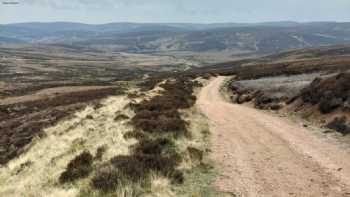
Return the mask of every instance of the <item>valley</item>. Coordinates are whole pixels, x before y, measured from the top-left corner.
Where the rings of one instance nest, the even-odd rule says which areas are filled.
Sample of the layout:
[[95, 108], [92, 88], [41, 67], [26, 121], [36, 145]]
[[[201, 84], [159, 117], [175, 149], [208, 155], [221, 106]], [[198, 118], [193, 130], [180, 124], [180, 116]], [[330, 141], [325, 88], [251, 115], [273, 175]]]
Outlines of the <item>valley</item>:
[[349, 95], [350, 44], [349, 23], [322, 22], [318, 23], [303, 23], [281, 22], [275, 23], [241, 24], [158, 24], [116, 23], [101, 25], [89, 25], [77, 23], [32, 23], [0, 25], [0, 196], [157, 196], [161, 197], [190, 196], [202, 197], [225, 196], [348, 196], [350, 186], [348, 157], [350, 152]]

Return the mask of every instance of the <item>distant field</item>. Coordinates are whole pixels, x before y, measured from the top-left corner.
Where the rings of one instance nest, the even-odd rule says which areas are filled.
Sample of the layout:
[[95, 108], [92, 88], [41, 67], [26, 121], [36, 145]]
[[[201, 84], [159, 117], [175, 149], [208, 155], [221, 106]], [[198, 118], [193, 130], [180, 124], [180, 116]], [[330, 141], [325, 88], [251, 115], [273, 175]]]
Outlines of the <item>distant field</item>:
[[176, 70], [182, 70], [190, 66], [186, 60], [182, 59], [177, 59], [171, 56], [159, 55], [130, 54], [128, 53], [110, 53], [98, 51], [85, 51], [56, 46], [42, 45], [13, 45], [9, 46], [0, 46], [0, 97], [15, 95], [21, 95], [45, 88], [49, 88], [62, 86], [83, 85], [110, 85], [117, 81], [123, 81], [137, 78], [141, 78], [145, 75], [163, 71]]
[[[302, 90], [308, 88], [313, 98], [315, 90], [327, 83], [315, 81], [316, 87], [311, 86], [316, 77], [330, 78], [331, 82], [340, 77], [347, 84], [348, 75], [339, 76], [335, 74], [349, 70], [350, 62], [349, 46], [337, 46], [314, 49], [293, 50], [279, 54], [261, 57], [255, 54], [248, 59], [232, 55], [232, 51], [218, 52], [162, 52], [141, 54], [130, 53], [52, 45], [1, 45], [0, 53], [0, 166], [10, 166], [10, 170], [0, 167], [0, 181], [5, 183], [0, 189], [0, 194], [9, 194], [18, 189], [12, 182], [20, 182], [23, 186], [19, 192], [35, 194], [45, 188], [46, 193], [54, 192], [65, 195], [98, 196], [103, 192], [128, 196], [128, 192], [143, 192], [160, 193], [160, 196], [175, 196], [179, 193], [189, 196], [215, 196], [216, 191], [209, 184], [216, 174], [204, 159], [207, 154], [207, 138], [210, 134], [206, 120], [195, 108], [196, 92], [211, 76], [224, 75], [234, 78], [228, 84], [232, 101], [239, 103], [252, 102], [257, 108], [278, 110], [291, 103], [299, 103]], [[335, 127], [344, 126], [344, 119], [335, 119]], [[72, 186], [72, 191], [65, 188], [73, 182], [77, 184]], [[347, 133], [350, 126], [345, 125]], [[33, 175], [40, 177], [32, 180]], [[345, 106], [349, 101], [342, 101]], [[204, 182], [197, 183], [197, 178]], [[33, 185], [41, 185], [34, 189]], [[75, 170], [81, 170], [77, 175]], [[60, 148], [53, 147], [53, 143]]]

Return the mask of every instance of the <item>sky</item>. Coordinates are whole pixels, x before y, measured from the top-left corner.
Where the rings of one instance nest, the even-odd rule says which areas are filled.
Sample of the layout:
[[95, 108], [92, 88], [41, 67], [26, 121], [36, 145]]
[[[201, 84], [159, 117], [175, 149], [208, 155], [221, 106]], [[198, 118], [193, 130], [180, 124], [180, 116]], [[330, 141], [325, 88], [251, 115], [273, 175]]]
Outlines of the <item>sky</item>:
[[[340, 21], [338, 22], [350, 21], [350, 0], [0, 0], [0, 24], [24, 22], [48, 22], [61, 21], [80, 22], [94, 24], [98, 24], [114, 22], [135, 22], [176, 23], [180, 22], [191, 23], [213, 23], [236, 22], [245, 22], [290, 21], [306, 22], [307, 21]], [[18, 2], [18, 4], [9, 4], [4, 2]]]

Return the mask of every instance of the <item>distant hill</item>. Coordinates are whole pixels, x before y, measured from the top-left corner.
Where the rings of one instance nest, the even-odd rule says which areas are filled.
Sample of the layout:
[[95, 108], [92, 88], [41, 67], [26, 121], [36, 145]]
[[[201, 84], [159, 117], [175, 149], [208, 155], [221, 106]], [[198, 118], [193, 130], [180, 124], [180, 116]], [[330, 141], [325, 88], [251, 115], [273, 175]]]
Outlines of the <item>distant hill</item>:
[[8, 43], [16, 43], [20, 42], [50, 44], [63, 44], [100, 49], [107, 48], [114, 51], [143, 52], [186, 51], [192, 51], [196, 52], [232, 50], [244, 53], [273, 53], [282, 51], [292, 49], [350, 43], [350, 23], [323, 22], [305, 23], [299, 23], [286, 21], [284, 22], [252, 23], [254, 24], [240, 23], [202, 24], [189, 24], [175, 23], [171, 24], [163, 23], [159, 24], [155, 23], [142, 24], [138, 23], [113, 23], [98, 25], [93, 25], [77, 23], [58, 22], [54, 23], [25, 23], [2, 25], [0, 27], [0, 37]]
[[[248, 78], [252, 76], [267, 73], [268, 75], [287, 74], [294, 74], [306, 72], [316, 72], [320, 70], [348, 70], [350, 67], [350, 44], [344, 44], [342, 45], [337, 45], [318, 47], [300, 49], [296, 49], [270, 55], [254, 58], [249, 58], [231, 61], [222, 62], [199, 68], [193, 68], [192, 71], [204, 73], [209, 72], [215, 73], [216, 72], [227, 75], [233, 75], [239, 72], [247, 72]], [[250, 70], [254, 67], [255, 71]]]
[[6, 37], [0, 37], [0, 44], [17, 44], [24, 43], [23, 41], [18, 39]]

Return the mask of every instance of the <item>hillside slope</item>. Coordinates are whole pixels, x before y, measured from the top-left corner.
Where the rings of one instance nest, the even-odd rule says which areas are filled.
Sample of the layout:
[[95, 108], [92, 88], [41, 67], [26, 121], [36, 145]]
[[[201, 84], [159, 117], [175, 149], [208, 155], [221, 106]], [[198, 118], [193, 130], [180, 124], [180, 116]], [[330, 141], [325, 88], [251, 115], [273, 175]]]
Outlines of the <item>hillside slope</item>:
[[307, 47], [347, 43], [350, 43], [350, 23], [335, 23], [331, 22], [305, 23], [278, 22], [274, 23], [240, 24], [150, 24], [124, 23], [115, 23], [99, 25], [93, 25], [70, 23], [32, 23], [1, 25], [0, 37], [15, 38], [24, 42], [37, 43], [61, 43], [95, 48], [103, 45], [116, 51], [150, 52], [169, 51], [194, 51], [198, 52], [232, 50], [242, 53], [271, 53], [283, 50]]

